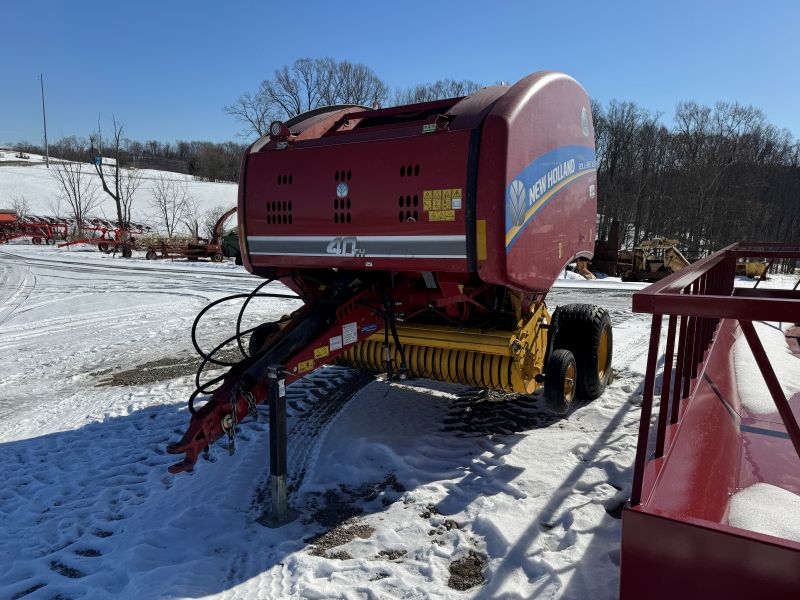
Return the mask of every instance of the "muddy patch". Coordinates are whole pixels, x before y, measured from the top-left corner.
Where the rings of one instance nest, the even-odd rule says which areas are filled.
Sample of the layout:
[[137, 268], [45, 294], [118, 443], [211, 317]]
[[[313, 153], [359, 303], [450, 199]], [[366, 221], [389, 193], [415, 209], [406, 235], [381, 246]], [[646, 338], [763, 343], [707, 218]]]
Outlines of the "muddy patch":
[[183, 356], [181, 357], [170, 357], [159, 359], [142, 364], [126, 370], [116, 372], [112, 369], [106, 369], [89, 374], [98, 379], [95, 387], [131, 386], [148, 384], [177, 378], [192, 375], [197, 371], [198, 359], [193, 356]]
[[474, 551], [470, 551], [468, 555], [452, 562], [449, 566], [450, 576], [448, 580], [448, 587], [455, 590], [464, 591], [476, 586], [480, 585], [484, 582], [483, 571], [486, 565], [485, 559]]
[[379, 551], [378, 556], [379, 558], [392, 561], [393, 560], [397, 560], [401, 558], [407, 554], [407, 551], [403, 550], [396, 550], [385, 550]]
[[315, 507], [311, 508], [310, 522], [315, 522], [325, 528], [327, 531], [306, 540], [311, 547], [310, 553], [315, 556], [345, 560], [353, 557], [344, 551], [329, 552], [334, 548], [345, 545], [357, 538], [364, 539], [371, 537], [375, 530], [360, 518], [364, 511], [363, 505], [378, 501], [384, 506], [388, 506], [398, 499], [405, 489], [402, 483], [398, 482], [394, 474], [389, 474], [384, 480], [355, 487], [340, 485], [338, 490], [327, 490], [318, 500]]
[[346, 544], [354, 540], [355, 538], [366, 539], [370, 538], [374, 532], [374, 529], [357, 518], [351, 518], [324, 533], [309, 540], [309, 543], [313, 546], [310, 552], [312, 555], [316, 556], [346, 560], [352, 558], [347, 552], [339, 551], [329, 554], [328, 551], [332, 549]]

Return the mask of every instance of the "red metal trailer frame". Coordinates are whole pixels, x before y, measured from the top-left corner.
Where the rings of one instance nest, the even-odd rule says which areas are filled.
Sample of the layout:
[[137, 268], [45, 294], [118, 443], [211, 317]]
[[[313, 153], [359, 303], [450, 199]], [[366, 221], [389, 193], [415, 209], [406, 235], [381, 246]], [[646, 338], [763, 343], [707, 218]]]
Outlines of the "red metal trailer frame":
[[[633, 296], [633, 311], [653, 314], [631, 498], [623, 514], [620, 598], [626, 600], [636, 598], [796, 598], [800, 592], [800, 543], [734, 527], [727, 522], [731, 494], [762, 481], [800, 494], [800, 427], [795, 416], [800, 411], [788, 402], [752, 322], [757, 321], [800, 322], [800, 291], [734, 287], [736, 258], [744, 257], [800, 259], [800, 244], [742, 243], [734, 244], [637, 293]], [[746, 339], [780, 416], [767, 419], [750, 413], [741, 405], [731, 349], [740, 331]], [[668, 316], [660, 404], [653, 424], [653, 403], [663, 316]]]
[[95, 232], [96, 235], [58, 244], [59, 248], [82, 244], [96, 245], [101, 252], [106, 252], [110, 249], [116, 249], [129, 257], [130, 251], [136, 247], [133, 235], [142, 235], [150, 231], [151, 227], [137, 223], [130, 223], [128, 228], [123, 228], [114, 222], [104, 219], [92, 218], [82, 224], [81, 231], [86, 232]]
[[44, 242], [49, 245], [54, 244], [56, 239], [65, 239], [68, 231], [69, 222], [65, 219], [29, 215], [20, 218], [13, 212], [2, 212], [5, 218], [13, 214], [13, 218], [6, 218], [0, 219], [0, 243], [6, 243], [14, 239], [30, 237], [33, 244], [40, 244]]

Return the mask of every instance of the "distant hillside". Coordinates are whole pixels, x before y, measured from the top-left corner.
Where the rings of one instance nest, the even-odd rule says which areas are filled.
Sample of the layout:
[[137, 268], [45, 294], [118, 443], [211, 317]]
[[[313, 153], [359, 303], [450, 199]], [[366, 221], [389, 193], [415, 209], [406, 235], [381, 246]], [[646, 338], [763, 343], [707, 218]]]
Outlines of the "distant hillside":
[[[31, 214], [44, 215], [54, 215], [59, 192], [58, 185], [51, 172], [44, 166], [42, 157], [37, 155], [29, 155], [29, 159], [20, 160], [10, 151], [3, 151], [4, 156], [0, 158], [0, 208], [11, 208], [16, 199], [24, 198], [30, 209]], [[191, 195], [197, 203], [198, 216], [218, 206], [231, 207], [237, 203], [237, 185], [233, 183], [215, 183], [196, 181], [190, 176], [169, 172], [169, 176], [185, 180]], [[142, 169], [143, 183], [134, 197], [132, 212], [132, 220], [145, 223], [159, 229], [159, 220], [152, 205], [154, 180], [161, 175], [161, 171]], [[95, 212], [97, 216], [114, 219], [116, 211], [113, 199], [100, 189], [100, 205]], [[100, 180], [90, 165], [86, 165], [88, 174], [100, 188]], [[19, 166], [18, 162], [29, 162], [31, 166]], [[62, 204], [62, 213], [66, 216], [67, 208]]]

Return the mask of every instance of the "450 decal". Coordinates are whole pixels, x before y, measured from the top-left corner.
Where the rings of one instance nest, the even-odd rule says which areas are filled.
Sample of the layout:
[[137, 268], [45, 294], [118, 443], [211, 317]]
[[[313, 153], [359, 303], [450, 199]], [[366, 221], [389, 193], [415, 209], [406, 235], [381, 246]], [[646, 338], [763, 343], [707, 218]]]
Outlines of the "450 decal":
[[357, 248], [357, 237], [335, 237], [328, 244], [326, 250], [328, 254], [343, 256], [365, 256], [366, 252], [365, 248]]

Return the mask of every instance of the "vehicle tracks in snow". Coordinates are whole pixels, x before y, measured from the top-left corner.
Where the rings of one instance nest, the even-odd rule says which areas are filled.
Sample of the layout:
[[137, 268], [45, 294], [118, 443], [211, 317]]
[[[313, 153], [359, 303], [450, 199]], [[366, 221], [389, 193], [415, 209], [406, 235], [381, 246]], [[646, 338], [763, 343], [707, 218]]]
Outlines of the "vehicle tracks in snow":
[[0, 264], [0, 324], [7, 320], [16, 309], [27, 300], [36, 285], [36, 276], [30, 272], [29, 268], [21, 268], [11, 264]]

